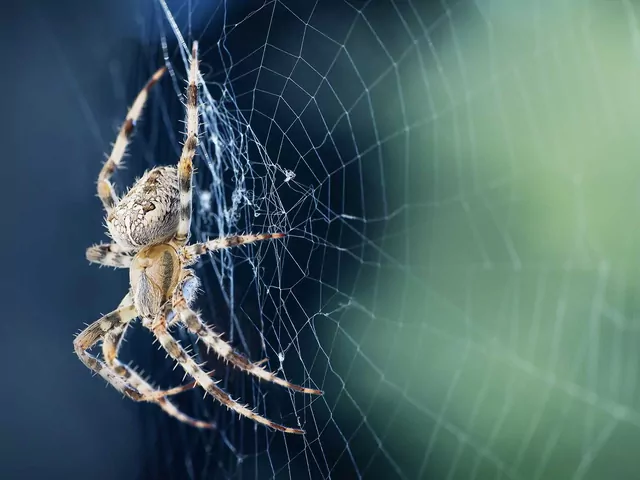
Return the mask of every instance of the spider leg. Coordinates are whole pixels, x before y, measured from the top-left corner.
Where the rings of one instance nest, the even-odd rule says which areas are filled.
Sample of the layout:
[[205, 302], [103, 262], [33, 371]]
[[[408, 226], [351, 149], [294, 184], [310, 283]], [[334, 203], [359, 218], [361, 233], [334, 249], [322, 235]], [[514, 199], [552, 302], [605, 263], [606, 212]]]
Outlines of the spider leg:
[[[123, 336], [131, 321], [138, 316], [129, 294], [124, 297], [118, 309], [104, 316], [92, 324], [77, 336], [74, 342], [74, 347], [78, 356], [85, 365], [102, 377], [119, 391], [131, 399], [137, 401], [146, 401], [158, 404], [165, 412], [183, 422], [198, 428], [216, 428], [215, 424], [197, 420], [185, 414], [165, 398], [166, 395], [179, 393], [193, 387], [193, 385], [187, 385], [164, 391], [157, 391], [132, 369], [117, 360], [117, 353]], [[87, 351], [101, 339], [103, 340], [103, 346], [104, 363]]]
[[185, 142], [182, 150], [181, 157], [178, 164], [178, 178], [180, 197], [180, 205], [179, 222], [174, 240], [180, 245], [186, 244], [189, 236], [192, 211], [192, 191], [193, 159], [195, 155], [198, 142], [198, 71], [197, 42], [193, 42], [192, 51], [192, 56], [190, 65], [187, 91], [186, 112], [186, 125], [187, 129]]
[[[320, 395], [324, 394], [320, 390], [303, 387], [289, 382], [279, 377], [257, 364], [249, 361], [245, 356], [238, 352], [217, 333], [211, 328], [204, 324], [195, 312], [190, 308], [182, 292], [184, 288], [178, 288], [174, 294], [173, 307], [181, 322], [209, 348], [213, 349], [216, 354], [223, 360], [230, 363], [237, 368], [263, 380], [274, 383], [293, 390], [309, 394]], [[188, 270], [181, 283], [183, 285], [196, 278], [192, 271]]]
[[194, 387], [195, 383], [162, 391], [157, 390], [140, 376], [135, 370], [120, 362], [117, 358], [118, 351], [126, 330], [130, 324], [120, 324], [115, 327], [106, 334], [102, 346], [104, 359], [106, 363], [116, 374], [120, 375], [123, 379], [140, 392], [142, 396], [141, 401], [148, 401], [156, 404], [171, 416], [191, 426], [198, 428], [217, 428], [216, 424], [198, 420], [182, 412], [171, 402], [164, 397], [182, 392]]
[[198, 257], [206, 253], [232, 247], [264, 240], [281, 238], [286, 235], [283, 233], [263, 233], [265, 234], [247, 235], [238, 235], [211, 239], [203, 243], [197, 243], [183, 247], [180, 252], [184, 263], [189, 266], [195, 263]]
[[117, 204], [118, 200], [117, 196], [109, 180], [119, 165], [124, 155], [134, 129], [135, 123], [140, 116], [147, 99], [149, 91], [154, 84], [162, 77], [166, 69], [162, 67], [155, 72], [140, 92], [132, 105], [120, 130], [112, 149], [110, 156], [103, 166], [98, 177], [97, 189], [99, 198], [100, 198], [107, 213]]
[[216, 385], [216, 383], [193, 359], [172, 336], [167, 329], [166, 320], [166, 314], [164, 313], [154, 320], [148, 319], [143, 320], [144, 325], [151, 330], [162, 346], [173, 359], [177, 361], [186, 372], [194, 378], [196, 382], [218, 401], [228, 408], [233, 410], [240, 415], [247, 417], [258, 423], [263, 424], [273, 429], [287, 433], [304, 434], [303, 430], [284, 426], [276, 423], [261, 416], [252, 410], [232, 399], [230, 395]]
[[103, 339], [106, 333], [115, 328], [125, 325], [138, 316], [134, 306], [131, 302], [129, 295], [126, 295], [119, 308], [95, 321], [79, 334], [74, 341], [74, 350], [82, 362], [89, 368], [98, 374], [119, 391], [131, 399], [138, 401], [142, 399], [142, 393], [134, 387], [103, 362], [91, 354], [87, 351], [100, 340]]
[[115, 243], [111, 243], [109, 244], [99, 244], [89, 247], [86, 252], [86, 257], [89, 262], [96, 263], [101, 265], [119, 268], [129, 268], [132, 262], [133, 256], [129, 254], [121, 247]]

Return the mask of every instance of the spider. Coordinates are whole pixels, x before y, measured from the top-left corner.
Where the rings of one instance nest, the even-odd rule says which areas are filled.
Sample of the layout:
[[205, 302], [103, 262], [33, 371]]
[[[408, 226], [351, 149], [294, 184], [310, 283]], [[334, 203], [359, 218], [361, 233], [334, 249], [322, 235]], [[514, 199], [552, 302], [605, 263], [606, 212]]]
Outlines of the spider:
[[[215, 424], [195, 419], [182, 412], [166, 398], [199, 385], [216, 400], [241, 415], [279, 431], [304, 435], [304, 430], [284, 426], [267, 419], [235, 400], [212, 379], [169, 332], [169, 327], [176, 323], [181, 323], [220, 358], [250, 375], [304, 393], [322, 395], [321, 391], [292, 384], [262, 367], [264, 361], [252, 363], [225, 341], [211, 327], [207, 326], [191, 308], [199, 282], [193, 270], [185, 268], [194, 264], [199, 257], [209, 252], [263, 240], [282, 238], [283, 233], [267, 233], [255, 235], [241, 235], [212, 239], [202, 243], [187, 244], [191, 224], [193, 159], [198, 145], [198, 75], [197, 42], [193, 42], [186, 97], [186, 138], [177, 167], [157, 167], [147, 171], [120, 200], [110, 182], [110, 178], [120, 163], [152, 86], [159, 81], [165, 71], [164, 67], [155, 72], [136, 98], [120, 130], [111, 154], [100, 172], [97, 185], [98, 195], [106, 211], [106, 222], [112, 243], [90, 246], [86, 252], [87, 260], [97, 264], [130, 269], [130, 288], [117, 309], [93, 322], [74, 339], [74, 349], [81, 361], [128, 398], [157, 404], [168, 414], [194, 427], [215, 429]], [[157, 390], [133, 369], [117, 360], [118, 350], [127, 327], [140, 316], [142, 324], [151, 331], [162, 347], [194, 380], [189, 384], [165, 390]], [[103, 360], [88, 352], [100, 340], [102, 344]]]

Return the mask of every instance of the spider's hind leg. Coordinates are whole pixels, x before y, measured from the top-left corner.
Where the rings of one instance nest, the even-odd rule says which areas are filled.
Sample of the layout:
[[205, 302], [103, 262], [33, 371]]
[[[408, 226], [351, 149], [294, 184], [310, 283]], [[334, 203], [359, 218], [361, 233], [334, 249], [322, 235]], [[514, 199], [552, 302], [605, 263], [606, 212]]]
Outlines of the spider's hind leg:
[[148, 97], [149, 91], [155, 83], [160, 80], [166, 69], [162, 67], [155, 72], [144, 87], [139, 93], [129, 111], [113, 146], [112, 151], [108, 159], [104, 164], [98, 176], [97, 191], [99, 197], [107, 213], [107, 215], [118, 202], [118, 198], [113, 187], [110, 182], [110, 178], [118, 167], [125, 153], [128, 144], [133, 133], [135, 124], [142, 112], [144, 106]]

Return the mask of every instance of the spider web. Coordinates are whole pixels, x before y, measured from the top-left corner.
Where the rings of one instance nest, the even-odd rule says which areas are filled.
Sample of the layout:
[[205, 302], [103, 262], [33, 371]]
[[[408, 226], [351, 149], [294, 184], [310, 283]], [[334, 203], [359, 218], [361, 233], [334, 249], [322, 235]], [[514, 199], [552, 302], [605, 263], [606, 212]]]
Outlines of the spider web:
[[[202, 59], [201, 142], [197, 163], [193, 241], [242, 232], [287, 231], [287, 239], [223, 251], [198, 264], [205, 293], [199, 299], [203, 317], [253, 360], [268, 358], [268, 367], [294, 382], [326, 391], [323, 397], [312, 398], [253, 380], [218, 363], [183, 332], [177, 333], [217, 374], [222, 386], [271, 420], [306, 429], [305, 437], [278, 434], [237, 416], [194, 391], [177, 400], [192, 415], [217, 422], [217, 431], [197, 431], [146, 408], [152, 456], [143, 467], [151, 478], [430, 478], [447, 479], [636, 478], [640, 419], [638, 376], [640, 334], [637, 245], [640, 101], [640, 14], [631, 2], [510, 1], [354, 1], [174, 2], [159, 0], [140, 22], [141, 35], [160, 51], [147, 62], [151, 72], [163, 56], [174, 88], [147, 112], [149, 128], [155, 154], [147, 163], [174, 162], [178, 155], [188, 44], [199, 39]], [[161, 358], [155, 366], [166, 365], [167, 379], [177, 383], [181, 377]]]

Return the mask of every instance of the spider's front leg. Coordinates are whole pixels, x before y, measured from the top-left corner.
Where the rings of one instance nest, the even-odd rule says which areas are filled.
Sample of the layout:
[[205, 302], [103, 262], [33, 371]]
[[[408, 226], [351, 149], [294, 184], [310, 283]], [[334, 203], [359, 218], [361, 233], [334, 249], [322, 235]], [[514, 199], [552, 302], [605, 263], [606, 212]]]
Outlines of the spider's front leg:
[[96, 263], [101, 265], [119, 268], [129, 268], [134, 257], [130, 254], [116, 243], [111, 243], [109, 244], [99, 244], [89, 247], [86, 252], [86, 257], [89, 262]]

